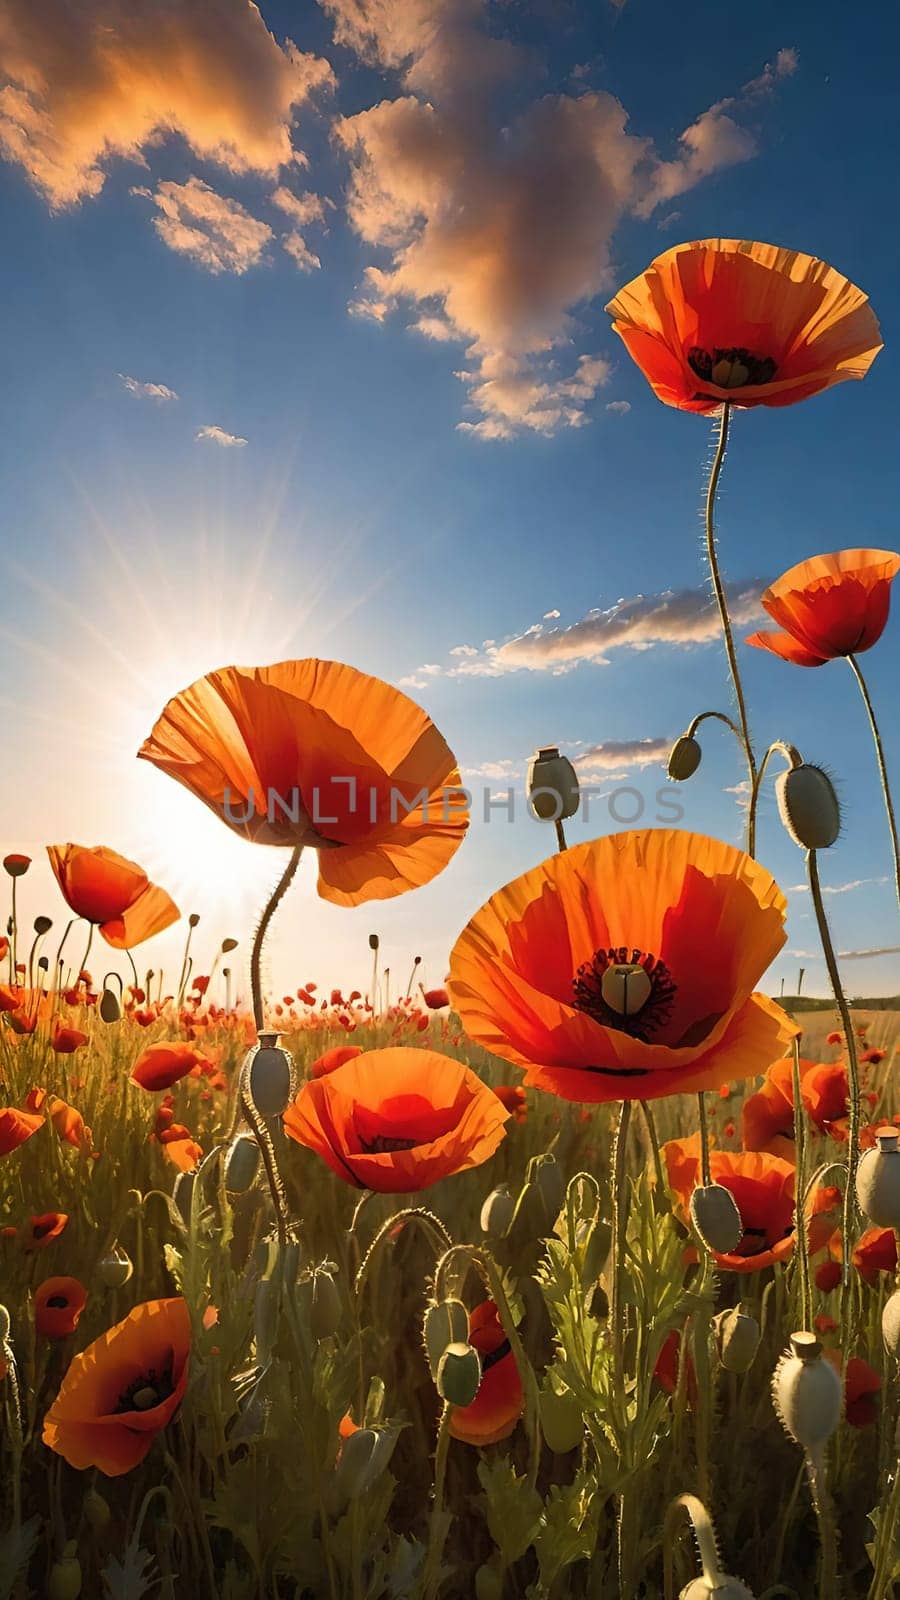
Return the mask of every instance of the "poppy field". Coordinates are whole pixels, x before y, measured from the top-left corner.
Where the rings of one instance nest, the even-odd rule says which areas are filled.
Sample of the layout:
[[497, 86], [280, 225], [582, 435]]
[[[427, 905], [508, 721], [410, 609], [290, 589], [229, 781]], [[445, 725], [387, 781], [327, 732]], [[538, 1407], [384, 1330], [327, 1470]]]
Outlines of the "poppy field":
[[[828, 919], [829, 853], [843, 826], [833, 775], [805, 760], [788, 693], [795, 670], [852, 674], [883, 795], [883, 856], [900, 907], [900, 850], [890, 780], [893, 728], [871, 696], [860, 658], [883, 637], [900, 554], [875, 547], [790, 552], [795, 563], [759, 597], [774, 626], [737, 639], [723, 573], [730, 554], [716, 499], [735, 412], [792, 406], [868, 371], [882, 344], [868, 298], [831, 266], [790, 249], [715, 238], [670, 248], [609, 302], [613, 328], [659, 402], [696, 415], [714, 430], [704, 498], [704, 556], [725, 649], [714, 708], [689, 706], [667, 761], [670, 783], [702, 785], [706, 736], [736, 743], [740, 846], [679, 827], [633, 828], [570, 844], [565, 827], [579, 807], [578, 774], [556, 746], [536, 751], [527, 778], [545, 857], [508, 884], [489, 882], [448, 952], [444, 983], [426, 987], [415, 951], [389, 986], [377, 932], [369, 935], [370, 982], [348, 990], [337, 973], [297, 973], [290, 993], [272, 991], [266, 943], [304, 852], [317, 856], [319, 897], [337, 907], [376, 906], [432, 882], [465, 847], [470, 803], [454, 753], [426, 711], [398, 689], [350, 666], [314, 658], [212, 670], [167, 701], [136, 754], [272, 860], [274, 887], [255, 924], [210, 950], [200, 915], [185, 916], [181, 970], [157, 971], [142, 946], [183, 916], [172, 895], [136, 862], [105, 845], [47, 842], [57, 901], [31, 923], [19, 912], [30, 857], [7, 854], [0, 978], [0, 1600], [206, 1596], [230, 1600], [887, 1600], [900, 1586], [900, 1104], [895, 1089], [899, 1012], [851, 1006]], [[786, 943], [787, 892], [768, 871], [758, 809], [767, 790], [795, 847], [831, 989], [827, 1011], [805, 1011], [767, 993], [767, 974]], [[744, 641], [785, 678], [783, 729], [766, 749], [757, 744], [739, 667]]]

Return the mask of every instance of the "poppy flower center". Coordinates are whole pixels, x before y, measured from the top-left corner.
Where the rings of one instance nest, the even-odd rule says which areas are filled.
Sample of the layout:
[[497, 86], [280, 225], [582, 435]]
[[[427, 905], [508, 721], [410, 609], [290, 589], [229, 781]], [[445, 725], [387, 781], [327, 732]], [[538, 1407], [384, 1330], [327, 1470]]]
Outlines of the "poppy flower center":
[[65, 1309], [68, 1305], [68, 1300], [65, 1296], [57, 1294], [48, 1297], [46, 1304], [48, 1308], [57, 1309]]
[[56, 1224], [56, 1218], [51, 1218], [34, 1224], [32, 1231], [32, 1235], [35, 1240], [41, 1240], [53, 1231]]
[[158, 1373], [156, 1367], [137, 1376], [133, 1381], [119, 1396], [114, 1410], [115, 1414], [137, 1411], [147, 1411], [154, 1408], [170, 1397], [174, 1390], [172, 1367], [173, 1363], [171, 1356], [167, 1363]]
[[652, 954], [625, 947], [598, 950], [577, 969], [572, 981], [575, 1007], [603, 1025], [626, 1033], [644, 1043], [668, 1022], [674, 1005], [676, 986], [665, 963]]
[[360, 1137], [360, 1143], [364, 1154], [383, 1153], [391, 1153], [397, 1151], [412, 1149], [419, 1143], [417, 1139], [385, 1134], [379, 1134], [370, 1139], [366, 1140]]
[[722, 348], [716, 347], [709, 351], [699, 347], [692, 347], [687, 354], [688, 365], [699, 378], [720, 388], [735, 389], [750, 385], [766, 384], [773, 378], [777, 369], [775, 361], [770, 357], [757, 357], [744, 347]]

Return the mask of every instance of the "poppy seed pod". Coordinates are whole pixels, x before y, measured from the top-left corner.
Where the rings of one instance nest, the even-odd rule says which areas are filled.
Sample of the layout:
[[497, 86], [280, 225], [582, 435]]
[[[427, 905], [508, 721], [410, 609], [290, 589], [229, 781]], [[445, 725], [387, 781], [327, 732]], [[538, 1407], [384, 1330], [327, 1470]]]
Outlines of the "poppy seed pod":
[[388, 1465], [396, 1443], [397, 1433], [393, 1428], [360, 1428], [343, 1441], [336, 1469], [336, 1479], [339, 1487], [349, 1500], [356, 1498], [369, 1489]]
[[761, 1331], [757, 1319], [738, 1306], [718, 1314], [713, 1320], [716, 1342], [720, 1363], [725, 1370], [734, 1373], [745, 1373], [753, 1363], [760, 1343]]
[[822, 849], [832, 846], [839, 836], [841, 823], [839, 803], [833, 786], [828, 776], [821, 768], [803, 763], [779, 775], [775, 784], [779, 812], [785, 828], [798, 846], [805, 849]]
[[48, 1600], [78, 1600], [82, 1586], [82, 1574], [80, 1564], [77, 1558], [77, 1545], [75, 1541], [70, 1541], [65, 1545], [61, 1558], [52, 1566], [49, 1577], [47, 1592]]
[[856, 1176], [856, 1194], [861, 1209], [874, 1225], [881, 1228], [900, 1229], [900, 1152], [897, 1131], [884, 1131], [876, 1134], [876, 1147], [865, 1152], [860, 1160]]
[[114, 991], [104, 987], [98, 1007], [101, 1019], [106, 1023], [110, 1024], [118, 1022], [121, 1017], [121, 1007]]
[[723, 1185], [711, 1184], [693, 1189], [689, 1208], [692, 1223], [701, 1240], [712, 1250], [721, 1254], [726, 1254], [734, 1250], [743, 1235], [744, 1227], [736, 1202], [730, 1190]]
[[260, 1150], [255, 1138], [247, 1134], [238, 1134], [230, 1145], [225, 1159], [224, 1174], [225, 1187], [228, 1192], [235, 1194], [246, 1193], [252, 1186], [258, 1173], [260, 1162]]
[[325, 1268], [316, 1268], [312, 1278], [312, 1292], [310, 1306], [310, 1323], [314, 1337], [318, 1340], [334, 1335], [339, 1329], [342, 1318], [341, 1300], [333, 1274]]
[[527, 776], [527, 794], [532, 811], [542, 821], [560, 821], [576, 815], [580, 800], [578, 777], [570, 760], [560, 755], [558, 747], [545, 747], [538, 750], [529, 761]]
[[882, 1312], [882, 1331], [884, 1344], [888, 1352], [896, 1359], [900, 1358], [900, 1288], [887, 1299]]
[[258, 1045], [252, 1048], [245, 1059], [241, 1077], [253, 1104], [260, 1115], [266, 1118], [278, 1116], [285, 1110], [296, 1092], [295, 1070], [290, 1054], [278, 1045], [278, 1033], [259, 1032]]
[[667, 761], [667, 774], [672, 781], [683, 782], [691, 778], [700, 766], [702, 755], [701, 747], [693, 736], [686, 734], [678, 738], [672, 747]]
[[129, 1280], [133, 1271], [133, 1265], [131, 1259], [121, 1247], [115, 1245], [100, 1261], [98, 1265], [98, 1274], [105, 1287], [112, 1289], [122, 1288]]
[[450, 1344], [444, 1351], [439, 1362], [435, 1381], [438, 1392], [442, 1399], [455, 1406], [466, 1407], [474, 1401], [480, 1387], [482, 1371], [481, 1359], [477, 1350], [470, 1344], [461, 1341]]
[[468, 1311], [460, 1299], [450, 1298], [428, 1305], [423, 1322], [423, 1340], [432, 1377], [436, 1379], [441, 1358], [448, 1346], [455, 1344], [466, 1344], [468, 1336]]
[[842, 1403], [842, 1379], [831, 1363], [823, 1359], [821, 1344], [812, 1332], [800, 1331], [791, 1335], [788, 1348], [775, 1369], [772, 1390], [775, 1408], [786, 1431], [814, 1460], [818, 1457], [839, 1423]]
[[373, 933], [368, 936], [368, 942], [370, 950], [375, 951], [379, 950], [380, 940], [378, 933]]
[[569, 1391], [560, 1393], [550, 1387], [540, 1394], [540, 1415], [541, 1429], [544, 1439], [551, 1451], [558, 1454], [565, 1454], [580, 1445], [584, 1437], [584, 1419], [580, 1404]]
[[486, 1237], [492, 1240], [499, 1240], [505, 1236], [511, 1222], [515, 1208], [515, 1202], [506, 1187], [498, 1187], [490, 1193], [483, 1204], [480, 1215], [480, 1226]]

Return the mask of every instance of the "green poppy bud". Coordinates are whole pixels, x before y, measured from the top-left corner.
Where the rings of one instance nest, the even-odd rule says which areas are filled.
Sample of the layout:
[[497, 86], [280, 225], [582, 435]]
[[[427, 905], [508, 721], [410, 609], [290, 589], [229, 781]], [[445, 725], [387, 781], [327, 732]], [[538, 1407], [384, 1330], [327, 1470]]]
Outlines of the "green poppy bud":
[[480, 1215], [480, 1227], [486, 1237], [495, 1241], [504, 1237], [509, 1227], [516, 1205], [506, 1187], [499, 1187], [490, 1193], [483, 1204]]
[[315, 1268], [312, 1277], [312, 1289], [310, 1305], [310, 1323], [314, 1337], [318, 1340], [334, 1335], [340, 1327], [342, 1319], [341, 1299], [333, 1274], [322, 1268]]
[[691, 1196], [689, 1209], [692, 1223], [701, 1240], [712, 1250], [722, 1255], [734, 1250], [743, 1235], [744, 1227], [736, 1202], [730, 1190], [719, 1183], [695, 1188]]
[[831, 847], [839, 836], [841, 821], [839, 804], [832, 782], [822, 769], [803, 763], [779, 775], [775, 785], [777, 801], [782, 821], [789, 834], [801, 848], [815, 850]]
[[436, 1379], [441, 1357], [450, 1344], [466, 1344], [468, 1336], [468, 1313], [464, 1304], [458, 1299], [450, 1298], [429, 1305], [426, 1311], [423, 1324], [423, 1337], [428, 1361], [432, 1376]]
[[667, 765], [668, 777], [674, 781], [681, 782], [689, 780], [697, 770], [701, 762], [702, 750], [696, 739], [692, 736], [686, 734], [677, 739], [670, 752]]
[[129, 1280], [133, 1271], [133, 1265], [131, 1259], [123, 1249], [117, 1245], [98, 1262], [98, 1274], [105, 1287], [112, 1289], [122, 1288]]
[[454, 1342], [445, 1349], [437, 1366], [436, 1387], [441, 1398], [455, 1406], [466, 1407], [476, 1398], [481, 1380], [481, 1361], [478, 1351], [468, 1343]]

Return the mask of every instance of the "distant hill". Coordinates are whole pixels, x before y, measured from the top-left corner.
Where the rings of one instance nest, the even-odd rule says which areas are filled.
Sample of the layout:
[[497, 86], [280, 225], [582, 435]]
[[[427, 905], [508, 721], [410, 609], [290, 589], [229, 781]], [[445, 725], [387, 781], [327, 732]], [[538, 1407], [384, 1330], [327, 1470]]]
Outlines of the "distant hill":
[[[791, 1012], [835, 1010], [834, 998], [783, 995], [785, 996], [773, 996], [784, 1008]], [[853, 997], [849, 999], [850, 1007], [859, 1010], [884, 1011], [900, 1011], [900, 994], [890, 997]]]

